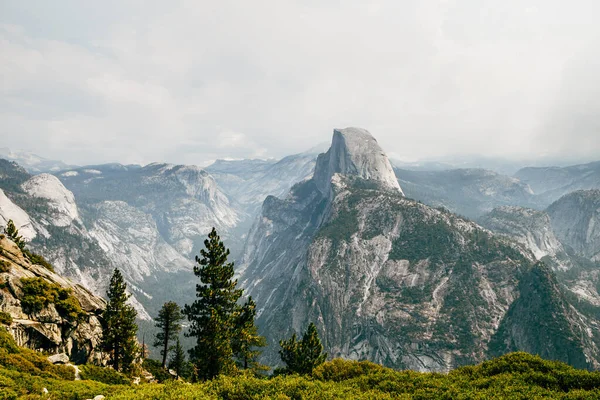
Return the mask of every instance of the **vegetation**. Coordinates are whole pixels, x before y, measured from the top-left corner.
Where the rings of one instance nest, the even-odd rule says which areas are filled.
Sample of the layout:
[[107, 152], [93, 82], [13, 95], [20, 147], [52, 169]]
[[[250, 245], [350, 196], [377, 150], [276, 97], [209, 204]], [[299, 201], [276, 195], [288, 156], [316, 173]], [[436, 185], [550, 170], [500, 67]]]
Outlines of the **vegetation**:
[[79, 366], [81, 379], [88, 380], [92, 380], [103, 383], [113, 385], [121, 385], [130, 383], [130, 379], [123, 374], [112, 369], [89, 364]]
[[247, 303], [241, 310], [237, 303], [244, 291], [236, 288], [238, 281], [233, 279], [234, 273], [233, 264], [227, 261], [229, 251], [224, 245], [214, 227], [204, 242], [205, 248], [200, 250], [201, 258], [196, 256], [197, 265], [194, 266], [194, 274], [199, 277], [201, 283], [196, 285], [196, 295], [197, 299], [192, 305], [185, 305], [184, 312], [190, 322], [190, 329], [186, 335], [197, 339], [196, 346], [189, 351], [190, 359], [195, 364], [195, 374], [197, 379], [206, 380], [211, 379], [221, 374], [229, 374], [235, 371], [235, 356], [249, 359], [253, 355], [249, 352], [241, 353], [247, 348], [253, 345], [244, 342], [250, 338], [239, 337], [240, 332], [250, 332], [242, 322], [235, 320], [245, 314], [251, 313], [253, 320], [253, 312], [248, 311], [251, 304]]
[[0, 324], [6, 325], [10, 325], [12, 322], [12, 315], [6, 312], [0, 312]]
[[4, 234], [6, 234], [19, 248], [19, 249], [23, 250], [25, 245], [25, 241], [19, 233], [19, 232], [14, 223], [12, 219], [11, 219], [7, 222], [7, 226], [4, 229]]
[[72, 290], [63, 288], [59, 285], [50, 282], [40, 277], [22, 278], [21, 280], [23, 295], [21, 299], [21, 304], [24, 311], [29, 314], [37, 313], [53, 303], [58, 313], [64, 318], [74, 321], [84, 314], [78, 300], [70, 294]]
[[186, 368], [187, 364], [185, 358], [185, 353], [181, 344], [179, 338], [176, 338], [176, 343], [174, 347], [172, 357], [169, 362], [169, 368], [173, 369], [179, 378], [180, 377], [186, 375]]
[[27, 249], [22, 249], [24, 255], [30, 260], [32, 264], [40, 265], [44, 267], [52, 272], [56, 272], [53, 266], [42, 256], [31, 251]]
[[[246, 374], [231, 376], [221, 375], [210, 381], [190, 385], [175, 381], [159, 384], [128, 385], [127, 378], [111, 369], [85, 365], [81, 367], [83, 380], [73, 382], [72, 367], [51, 365], [40, 353], [16, 347], [9, 334], [0, 329], [0, 399], [77, 399], [92, 398], [100, 394], [109, 399], [131, 400], [136, 399], [195, 399], [199, 400], [228, 399], [437, 399], [596, 399], [600, 397], [600, 373], [578, 370], [560, 362], [548, 361], [526, 353], [511, 353], [475, 366], [469, 366], [457, 369], [447, 374], [392, 370], [367, 361], [360, 362], [337, 359], [324, 363], [314, 369], [312, 375], [283, 375], [267, 378]], [[42, 398], [42, 388], [47, 388], [49, 394]], [[28, 367], [14, 366], [19, 362]]]
[[238, 367], [244, 369], [251, 369], [255, 371], [267, 370], [269, 368], [258, 363], [257, 359], [261, 352], [258, 348], [266, 346], [266, 339], [258, 334], [258, 330], [254, 322], [256, 311], [256, 305], [250, 296], [245, 304], [237, 310], [234, 316], [234, 334], [232, 338], [232, 351]]
[[153, 345], [161, 348], [160, 353], [162, 357], [162, 367], [165, 368], [168, 354], [172, 347], [169, 346], [169, 342], [178, 338], [178, 335], [181, 330], [181, 321], [184, 317], [181, 312], [181, 308], [174, 302], [171, 301], [164, 304], [158, 314], [156, 321], [156, 327], [160, 330], [156, 335]]
[[279, 352], [282, 360], [286, 365], [284, 369], [278, 372], [293, 374], [311, 374], [313, 370], [325, 361], [327, 354], [322, 352], [323, 347], [319, 338], [316, 326], [311, 322], [303, 336], [302, 340], [297, 341], [295, 332], [290, 339], [280, 341], [281, 348]]
[[10, 262], [4, 260], [0, 260], [0, 273], [9, 272], [10, 270]]
[[103, 332], [102, 345], [103, 350], [108, 353], [111, 364], [114, 370], [127, 373], [131, 371], [135, 360], [139, 351], [136, 338], [137, 327], [135, 320], [137, 313], [133, 307], [126, 303], [130, 296], [126, 292], [126, 284], [119, 270], [115, 269], [110, 281], [109, 287], [107, 291], [107, 296], [108, 300], [107, 307], [103, 314], [105, 325]]

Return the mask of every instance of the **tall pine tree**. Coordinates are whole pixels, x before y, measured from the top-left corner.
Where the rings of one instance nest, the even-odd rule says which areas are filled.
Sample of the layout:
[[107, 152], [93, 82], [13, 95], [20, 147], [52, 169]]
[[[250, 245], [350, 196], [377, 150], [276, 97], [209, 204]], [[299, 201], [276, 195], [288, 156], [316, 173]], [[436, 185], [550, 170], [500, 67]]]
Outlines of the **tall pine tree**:
[[224, 245], [214, 227], [204, 242], [205, 248], [200, 251], [201, 257], [196, 256], [197, 265], [194, 266], [194, 274], [199, 278], [201, 283], [196, 285], [196, 299], [193, 304], [184, 306], [184, 312], [190, 323], [190, 330], [186, 335], [197, 339], [197, 345], [189, 351], [191, 361], [195, 364], [197, 378], [204, 380], [211, 379], [220, 374], [234, 370], [233, 353], [231, 342], [234, 329], [233, 315], [238, 306], [237, 302], [243, 291], [236, 288], [237, 280], [233, 279], [234, 274], [233, 263], [227, 262], [229, 251]]
[[164, 303], [156, 319], [156, 327], [160, 329], [156, 336], [153, 346], [161, 348], [160, 353], [162, 356], [162, 367], [165, 368], [168, 354], [172, 348], [169, 346], [169, 342], [175, 340], [181, 330], [181, 321], [184, 317], [179, 306], [175, 302], [169, 301], [171, 302]]
[[266, 367], [259, 364], [256, 360], [260, 354], [258, 348], [266, 346], [266, 339], [258, 334], [257, 326], [253, 323], [256, 313], [256, 304], [250, 296], [245, 304], [237, 309], [234, 318], [234, 334], [232, 338], [232, 348], [238, 367], [245, 369], [251, 368], [257, 370], [266, 369]]
[[136, 310], [130, 305], [126, 303], [130, 296], [126, 292], [127, 286], [119, 270], [115, 269], [110, 281], [109, 287], [107, 291], [108, 302], [107, 307], [103, 314], [105, 324], [102, 341], [102, 348], [109, 356], [109, 362], [115, 370], [125, 372], [130, 372], [133, 364], [139, 352], [139, 350], [136, 338], [137, 328], [135, 321], [137, 314]]

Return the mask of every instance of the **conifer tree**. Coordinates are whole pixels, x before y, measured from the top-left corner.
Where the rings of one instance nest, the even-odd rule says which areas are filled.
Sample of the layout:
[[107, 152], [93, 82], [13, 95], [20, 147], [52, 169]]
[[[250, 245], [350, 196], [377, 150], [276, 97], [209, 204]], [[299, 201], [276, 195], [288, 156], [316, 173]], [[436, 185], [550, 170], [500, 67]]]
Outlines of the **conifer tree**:
[[7, 226], [4, 228], [4, 232], [19, 248], [19, 249], [23, 250], [25, 245], [25, 241], [23, 239], [15, 225], [12, 219], [11, 219], [7, 222]]
[[181, 345], [179, 337], [177, 337], [175, 345], [173, 349], [173, 353], [172, 357], [169, 362], [169, 368], [173, 369], [176, 373], [178, 378], [181, 376], [184, 370], [186, 362], [185, 359], [185, 353]]
[[137, 328], [135, 321], [137, 314], [136, 310], [130, 305], [126, 303], [130, 296], [126, 292], [127, 286], [119, 270], [115, 269], [110, 281], [109, 287], [107, 291], [108, 302], [107, 307], [103, 314], [105, 328], [103, 332], [102, 345], [103, 351], [107, 352], [109, 356], [109, 362], [116, 371], [129, 372], [137, 356], [139, 351], [136, 338]]
[[160, 329], [156, 336], [153, 346], [157, 347], [161, 347], [160, 353], [162, 356], [162, 367], [165, 368], [168, 354], [172, 347], [169, 346], [169, 342], [176, 339], [181, 329], [181, 321], [184, 317], [181, 312], [181, 308], [174, 302], [170, 301], [171, 302], [164, 303], [156, 319], [156, 327]]
[[298, 341], [295, 332], [290, 339], [280, 341], [281, 348], [279, 352], [282, 360], [286, 365], [285, 371], [289, 373], [308, 374], [312, 373], [313, 369], [324, 362], [327, 356], [327, 353], [322, 353], [323, 349], [315, 324], [311, 322], [303, 336], [302, 340]]
[[237, 302], [243, 291], [236, 288], [237, 280], [233, 279], [234, 274], [233, 263], [227, 262], [229, 251], [224, 245], [214, 227], [204, 242], [205, 248], [200, 251], [201, 257], [196, 256], [197, 265], [194, 266], [194, 274], [199, 277], [201, 283], [196, 285], [196, 299], [192, 305], [185, 305], [184, 312], [190, 322], [190, 329], [186, 335], [197, 339], [197, 345], [189, 351], [190, 359], [194, 362], [197, 378], [204, 380], [211, 379], [220, 374], [229, 372], [234, 369], [233, 354], [231, 342], [234, 329], [233, 313], [238, 308]]
[[253, 323], [256, 313], [256, 304], [250, 296], [245, 304], [239, 308], [234, 317], [234, 334], [232, 338], [232, 347], [233, 353], [239, 367], [246, 369], [250, 368], [257, 369], [266, 369], [266, 367], [260, 365], [256, 360], [261, 352], [257, 348], [266, 346], [266, 339], [258, 334], [257, 326]]

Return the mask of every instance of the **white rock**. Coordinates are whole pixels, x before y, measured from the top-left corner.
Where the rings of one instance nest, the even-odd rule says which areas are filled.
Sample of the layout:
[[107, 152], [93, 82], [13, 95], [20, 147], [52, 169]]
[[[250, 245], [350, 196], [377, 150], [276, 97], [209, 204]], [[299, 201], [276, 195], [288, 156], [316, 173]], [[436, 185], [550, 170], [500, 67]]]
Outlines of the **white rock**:
[[49, 200], [49, 205], [57, 214], [50, 216], [53, 224], [57, 226], [69, 226], [73, 220], [79, 219], [79, 215], [78, 210], [73, 193], [66, 189], [59, 179], [52, 175], [46, 173], [34, 176], [25, 182], [22, 187], [28, 194], [32, 196]]
[[25, 239], [29, 241], [36, 237], [36, 232], [33, 227], [32, 222], [29, 216], [25, 211], [15, 204], [7, 197], [2, 189], [0, 189], [0, 227], [3, 228], [7, 225], [8, 221], [12, 219], [20, 234]]

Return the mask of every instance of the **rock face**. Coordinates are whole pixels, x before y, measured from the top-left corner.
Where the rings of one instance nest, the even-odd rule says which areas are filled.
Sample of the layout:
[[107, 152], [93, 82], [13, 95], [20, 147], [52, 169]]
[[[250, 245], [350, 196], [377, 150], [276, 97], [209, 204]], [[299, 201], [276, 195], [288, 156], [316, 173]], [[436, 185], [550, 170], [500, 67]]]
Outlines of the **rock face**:
[[396, 168], [395, 172], [406, 196], [423, 202], [434, 207], [442, 206], [455, 213], [471, 218], [477, 218], [497, 207], [505, 205], [517, 205], [527, 207], [535, 207], [535, 197], [530, 187], [517, 179], [488, 170], [480, 169], [456, 169], [440, 171], [414, 171]]
[[552, 228], [550, 218], [546, 212], [514, 206], [502, 206], [493, 210], [479, 219], [481, 225], [497, 233], [504, 234], [509, 236], [521, 243], [527, 248], [532, 251], [538, 261], [547, 256], [553, 258], [559, 257], [565, 254], [565, 250], [560, 242], [556, 237]]
[[23, 190], [32, 197], [45, 199], [52, 212], [48, 216], [50, 223], [56, 226], [62, 227], [70, 225], [75, 220], [79, 220], [79, 214], [73, 193], [66, 189], [59, 179], [52, 175], [44, 173], [32, 177], [21, 185]]
[[[12, 316], [12, 322], [8, 328], [18, 345], [55, 354], [66, 353], [73, 363], [103, 363], [103, 358], [99, 350], [99, 343], [102, 336], [101, 315], [105, 307], [105, 301], [83, 287], [68, 280], [52, 272], [40, 265], [32, 264], [29, 260], [14, 243], [6, 238], [2, 238], [0, 242], [0, 261], [4, 267], [0, 277], [2, 284], [0, 291], [0, 311], [8, 313]], [[45, 307], [40, 312], [29, 312], [23, 308], [21, 301], [24, 297], [22, 278], [40, 278], [49, 284], [56, 285], [63, 289], [68, 289], [84, 313], [77, 320], [62, 315], [52, 303]]]
[[564, 244], [569, 246], [574, 250], [577, 255], [587, 258], [593, 261], [600, 261], [600, 190], [579, 190], [564, 196], [548, 207], [547, 211], [551, 218], [553, 228], [557, 236]]
[[379, 182], [386, 187], [402, 192], [390, 163], [387, 157], [373, 136], [364, 129], [351, 127], [344, 129], [335, 129], [331, 146], [329, 150], [317, 158], [314, 176], [314, 181], [318, 189], [323, 193], [328, 193], [331, 185], [331, 180], [335, 174], [346, 175]]
[[[336, 132], [329, 152], [319, 158], [313, 178], [295, 185], [285, 199], [268, 197], [263, 204], [262, 213], [250, 232], [239, 274], [241, 283], [257, 303], [257, 324], [269, 343], [265, 356], [270, 363], [278, 363], [277, 342], [294, 332], [302, 332], [310, 322], [316, 322], [326, 350], [331, 356], [371, 360], [391, 367], [433, 371], [445, 371], [464, 364], [481, 361], [491, 355], [490, 343], [507, 317], [508, 311], [521, 294], [520, 282], [534, 269], [535, 257], [522, 246], [504, 237], [495, 235], [442, 209], [434, 209], [404, 197], [396, 185], [390, 184], [388, 174], [379, 174], [388, 159], [378, 146], [369, 155], [357, 144], [364, 141], [364, 130]], [[506, 330], [507, 340], [518, 334], [523, 344], [535, 340], [531, 331]], [[581, 318], [573, 329], [587, 332], [596, 322]], [[582, 339], [576, 344], [595, 358], [596, 349]], [[551, 352], [550, 357], [569, 361], [562, 353]], [[514, 317], [509, 324], [519, 326], [525, 322]], [[586, 366], [591, 368], [596, 365], [593, 357]], [[556, 312], [567, 313], [569, 308], [561, 308]]]

